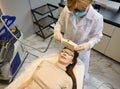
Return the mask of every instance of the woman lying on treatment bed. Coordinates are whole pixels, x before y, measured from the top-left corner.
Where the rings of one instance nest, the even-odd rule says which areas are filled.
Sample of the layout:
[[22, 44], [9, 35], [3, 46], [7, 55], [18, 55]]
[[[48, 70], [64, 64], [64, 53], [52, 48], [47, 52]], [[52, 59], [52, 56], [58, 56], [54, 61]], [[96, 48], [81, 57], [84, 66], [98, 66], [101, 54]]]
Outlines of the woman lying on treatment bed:
[[[36, 67], [32, 67], [32, 70], [36, 70], [34, 72], [29, 69], [28, 68], [27, 75], [18, 77], [20, 79], [18, 79], [14, 81], [7, 87], [4, 89], [77, 89], [77, 85], [75, 76], [73, 72], [73, 69], [75, 65], [77, 62], [78, 53], [75, 51], [73, 51], [67, 48], [64, 48], [59, 54], [58, 59], [59, 60], [55, 62], [57, 63], [53, 63], [47, 60], [43, 60], [39, 63], [41, 64], [35, 64], [39, 62], [34, 63], [34, 65], [31, 65]], [[28, 77], [29, 75], [33, 75], [29, 77]], [[25, 72], [24, 74], [26, 74]]]

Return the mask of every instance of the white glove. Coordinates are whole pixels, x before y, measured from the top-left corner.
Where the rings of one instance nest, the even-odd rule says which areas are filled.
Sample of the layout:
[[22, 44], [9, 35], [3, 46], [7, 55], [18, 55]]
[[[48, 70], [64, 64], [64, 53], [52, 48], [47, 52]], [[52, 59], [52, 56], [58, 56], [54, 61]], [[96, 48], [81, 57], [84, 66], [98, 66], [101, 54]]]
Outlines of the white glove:
[[58, 31], [54, 31], [54, 39], [58, 41], [61, 41], [62, 37], [62, 34]]
[[85, 43], [80, 44], [77, 46], [75, 48], [76, 51], [86, 51], [90, 49], [90, 43], [89, 42], [85, 42]]

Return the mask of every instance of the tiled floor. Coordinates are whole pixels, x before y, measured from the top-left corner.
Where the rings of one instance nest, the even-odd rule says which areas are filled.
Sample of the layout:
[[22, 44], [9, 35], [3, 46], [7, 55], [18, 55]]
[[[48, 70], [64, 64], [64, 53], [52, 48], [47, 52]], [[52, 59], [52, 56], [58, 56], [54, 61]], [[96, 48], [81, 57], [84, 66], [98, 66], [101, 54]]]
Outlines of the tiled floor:
[[[91, 56], [90, 66], [89, 73], [89, 78], [87, 82], [84, 82], [84, 89], [120, 89], [120, 63], [119, 63], [108, 58], [97, 52], [93, 50], [92, 49]], [[44, 50], [47, 46], [50, 39], [51, 38], [49, 38], [44, 41], [38, 36], [34, 35], [25, 40], [25, 43], [31, 46], [36, 48], [38, 51], [32, 49], [28, 47], [25, 47], [32, 55], [30, 55], [28, 56], [23, 65], [18, 73], [16, 77], [18, 77], [21, 72], [24, 71], [25, 67], [29, 65], [32, 61], [36, 59], [38, 57], [35, 57], [38, 56], [39, 57], [41, 57], [45, 55], [49, 55], [48, 54], [57, 52], [61, 49], [62, 45], [58, 42], [56, 42], [53, 40], [49, 48], [46, 53], [41, 53], [40, 50], [44, 51]], [[0, 89], [5, 89], [3, 88], [7, 85], [6, 84], [0, 83]], [[34, 57], [33, 55], [37, 55], [35, 56]]]

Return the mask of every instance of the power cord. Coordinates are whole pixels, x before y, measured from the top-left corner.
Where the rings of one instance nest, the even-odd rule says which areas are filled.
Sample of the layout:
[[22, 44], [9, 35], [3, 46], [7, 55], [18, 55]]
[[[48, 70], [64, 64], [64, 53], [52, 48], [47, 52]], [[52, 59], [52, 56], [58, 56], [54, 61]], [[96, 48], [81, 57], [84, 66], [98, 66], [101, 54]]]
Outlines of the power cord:
[[[44, 53], [47, 51], [52, 41], [53, 37], [53, 35], [51, 38], [45, 50], [44, 51], [38, 50], [38, 49], [31, 46], [27, 44], [26, 44], [20, 40], [13, 34], [5, 23], [2, 18], [3, 15], [1, 15], [1, 18], [0, 18], [2, 22], [7, 29], [15, 39], [21, 43], [22, 45], [27, 46], [39, 52]], [[28, 51], [26, 51], [33, 55], [37, 57], [40, 57], [33, 54]]]

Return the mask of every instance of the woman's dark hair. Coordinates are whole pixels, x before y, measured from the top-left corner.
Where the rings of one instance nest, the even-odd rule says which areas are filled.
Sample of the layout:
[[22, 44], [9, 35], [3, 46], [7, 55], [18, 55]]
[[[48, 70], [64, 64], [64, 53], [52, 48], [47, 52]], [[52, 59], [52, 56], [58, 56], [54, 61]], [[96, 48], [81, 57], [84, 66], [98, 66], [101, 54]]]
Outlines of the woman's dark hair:
[[77, 58], [79, 54], [77, 51], [74, 51], [74, 56], [72, 61], [73, 63], [67, 66], [67, 68], [66, 73], [71, 77], [73, 82], [73, 86], [72, 89], [77, 89], [77, 84], [75, 76], [73, 72], [73, 69], [75, 65], [77, 62]]

